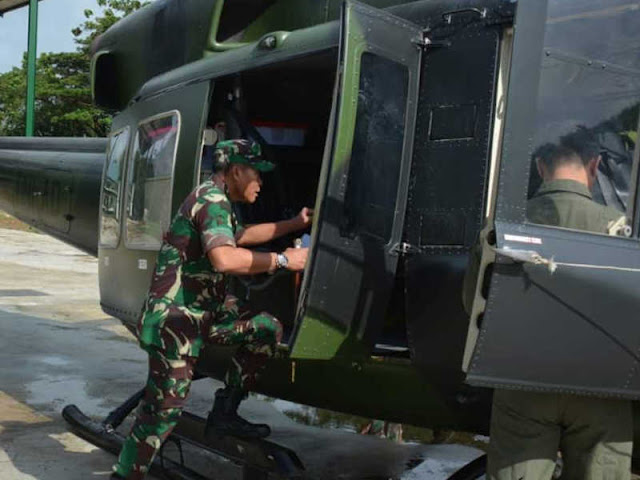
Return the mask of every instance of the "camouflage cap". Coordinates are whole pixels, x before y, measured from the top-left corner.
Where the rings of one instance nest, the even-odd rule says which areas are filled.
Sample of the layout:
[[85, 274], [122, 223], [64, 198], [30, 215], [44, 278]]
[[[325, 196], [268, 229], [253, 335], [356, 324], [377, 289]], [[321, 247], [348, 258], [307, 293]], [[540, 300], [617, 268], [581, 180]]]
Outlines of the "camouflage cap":
[[275, 168], [275, 164], [268, 161], [263, 158], [260, 145], [258, 143], [243, 139], [234, 139], [217, 142], [215, 156], [225, 156], [229, 164], [235, 163], [248, 165], [261, 172], [269, 172]]

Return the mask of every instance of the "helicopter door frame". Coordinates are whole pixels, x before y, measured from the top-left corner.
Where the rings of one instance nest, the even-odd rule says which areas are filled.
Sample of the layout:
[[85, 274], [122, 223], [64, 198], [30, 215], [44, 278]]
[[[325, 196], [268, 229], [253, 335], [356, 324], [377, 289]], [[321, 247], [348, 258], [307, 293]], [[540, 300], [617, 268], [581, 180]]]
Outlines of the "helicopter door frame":
[[[422, 28], [387, 12], [354, 1], [346, 0], [342, 7], [339, 63], [333, 105], [325, 149], [312, 236], [312, 248], [302, 288], [291, 352], [291, 358], [326, 360], [341, 356], [368, 355], [381, 328], [395, 277], [406, 206], [420, 79]], [[376, 164], [375, 151], [370, 157], [366, 153], [370, 144], [361, 139], [377, 125], [394, 123], [398, 131], [386, 131], [397, 154], [397, 165], [379, 160]], [[402, 92], [403, 97], [374, 95], [376, 73]], [[381, 186], [391, 186], [395, 193], [386, 195], [375, 188], [376, 173]], [[373, 179], [366, 186], [351, 172], [352, 167], [364, 178]], [[391, 116], [387, 107], [396, 112], [395, 122], [389, 122]], [[393, 154], [387, 157], [378, 152], [378, 158], [393, 158]]]
[[[640, 323], [633, 321], [640, 308], [640, 297], [637, 292], [640, 252], [637, 228], [632, 238], [610, 236], [527, 223], [525, 216], [531, 153], [530, 144], [535, 125], [547, 11], [547, 0], [538, 2], [519, 2], [517, 10], [515, 34], [498, 183], [490, 200], [488, 225], [481, 235], [480, 273], [477, 278], [463, 365], [467, 383], [480, 386], [630, 398], [640, 398], [640, 356]], [[532, 252], [560, 264], [557, 269], [529, 262]], [[636, 197], [634, 225], [638, 225], [638, 202]], [[635, 161], [640, 152], [636, 144]]]

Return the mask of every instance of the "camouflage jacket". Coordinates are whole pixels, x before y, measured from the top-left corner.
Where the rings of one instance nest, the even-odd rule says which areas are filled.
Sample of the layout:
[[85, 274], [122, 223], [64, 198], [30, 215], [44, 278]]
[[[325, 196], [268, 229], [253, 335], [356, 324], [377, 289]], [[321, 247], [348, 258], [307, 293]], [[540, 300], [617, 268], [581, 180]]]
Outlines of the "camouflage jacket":
[[226, 294], [226, 282], [223, 274], [215, 272], [206, 254], [213, 248], [226, 245], [236, 246], [235, 237], [238, 228], [237, 221], [229, 200], [224, 191], [224, 186], [220, 179], [212, 177], [194, 189], [184, 201], [165, 235], [157, 259], [155, 270], [143, 313], [138, 328], [138, 337], [142, 345], [163, 348], [160, 332], [169, 312], [181, 312], [197, 321], [207, 312], [214, 312], [223, 301]]

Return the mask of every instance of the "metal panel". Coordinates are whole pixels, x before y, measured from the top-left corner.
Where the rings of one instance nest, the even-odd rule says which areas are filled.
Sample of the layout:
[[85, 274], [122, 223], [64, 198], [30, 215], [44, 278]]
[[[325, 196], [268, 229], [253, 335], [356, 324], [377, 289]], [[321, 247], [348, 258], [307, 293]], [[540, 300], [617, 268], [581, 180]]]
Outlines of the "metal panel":
[[468, 319], [461, 302], [461, 291], [469, 248], [475, 240], [482, 225], [484, 197], [487, 182], [497, 74], [497, 62], [502, 27], [488, 27], [480, 25], [439, 32], [431, 39], [440, 46], [427, 51], [423, 60], [421, 93], [420, 98], [404, 239], [412, 247], [404, 261], [406, 316], [408, 339], [412, 361], [416, 366], [450, 371], [448, 377], [461, 379], [460, 365]]
[[51, 168], [44, 171], [44, 178], [41, 179], [41, 191], [42, 204], [39, 210], [40, 220], [46, 226], [52, 229], [66, 234], [70, 228], [70, 222], [74, 218], [71, 212], [71, 204], [73, 188], [73, 174], [68, 171], [63, 171]]
[[[303, 288], [304, 315], [292, 351], [292, 357], [326, 359], [356, 351], [363, 353], [369, 350], [381, 326], [395, 276], [397, 257], [393, 252], [401, 237], [412, 146], [421, 50], [414, 44], [422, 39], [420, 28], [400, 18], [349, 0], [344, 6], [341, 42], [341, 60], [337, 82], [339, 86], [334, 121], [329, 131], [324, 169], [330, 161], [327, 185], [319, 187], [319, 196], [324, 194], [314, 235], [314, 250]], [[376, 164], [370, 142], [384, 141], [383, 131], [371, 136], [375, 128], [388, 123], [399, 131], [399, 142], [383, 146], [393, 152], [383, 160], [394, 166]], [[382, 180], [381, 188], [391, 187], [391, 198], [380, 198], [376, 191], [366, 192], [359, 181], [364, 177], [374, 183]], [[389, 91], [378, 91], [376, 84], [385, 81], [385, 72], [377, 70], [385, 62], [389, 78]], [[369, 222], [373, 209], [387, 226]], [[391, 77], [397, 70], [394, 65], [402, 69], [399, 80], [391, 82]], [[402, 95], [407, 97], [399, 106], [395, 104]]]
[[[530, 225], [525, 226], [497, 223], [499, 243], [507, 248], [536, 250], [543, 258], [553, 258], [556, 262], [591, 265], [595, 267], [561, 266], [552, 274], [547, 267], [514, 262], [508, 258], [498, 258], [491, 280], [488, 303], [467, 379], [471, 383], [477, 385], [515, 387], [536, 390], [640, 398], [640, 377], [637, 366], [640, 361], [640, 324], [634, 320], [640, 310], [640, 299], [637, 293], [638, 272], [623, 269], [640, 269], [640, 250], [636, 240]], [[542, 243], [523, 247], [522, 243], [507, 240], [510, 235]]]

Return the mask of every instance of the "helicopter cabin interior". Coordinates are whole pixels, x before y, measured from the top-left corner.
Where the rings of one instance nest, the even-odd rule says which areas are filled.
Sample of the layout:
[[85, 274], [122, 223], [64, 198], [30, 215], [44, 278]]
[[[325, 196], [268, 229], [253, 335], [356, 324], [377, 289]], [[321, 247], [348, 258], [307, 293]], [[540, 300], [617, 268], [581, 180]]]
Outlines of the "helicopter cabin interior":
[[[499, 28], [483, 28], [470, 35], [448, 35], [449, 48], [414, 66], [423, 70], [419, 102], [416, 71], [366, 51], [362, 56], [357, 90], [352, 88], [357, 99], [351, 157], [346, 171], [329, 173], [333, 181], [342, 174], [345, 193], [330, 214], [334, 234], [319, 241], [320, 251], [307, 270], [324, 291], [337, 281], [345, 292], [334, 291], [317, 301], [326, 315], [321, 321], [352, 331], [358, 329], [358, 341], [369, 354], [407, 358], [422, 355], [423, 364], [450, 365], [452, 372], [458, 370], [467, 322], [459, 294], [466, 265], [466, 253], [475, 240], [483, 219], [483, 202], [491, 136], [492, 115], [501, 33]], [[331, 184], [318, 196], [318, 186], [322, 184], [323, 162], [331, 164], [332, 110], [341, 111], [334, 98], [339, 49], [330, 49], [213, 79], [213, 89], [206, 124], [224, 138], [245, 137], [260, 143], [267, 158], [278, 166], [274, 171], [263, 175], [262, 190], [255, 205], [237, 207], [240, 222], [248, 224], [292, 218], [303, 206], [332, 208]], [[283, 322], [285, 342], [298, 334], [311, 296], [301, 295], [301, 289], [314, 290], [293, 273], [233, 279], [234, 292], [250, 300], [253, 308], [269, 310]], [[340, 279], [331, 271], [345, 257], [371, 280], [367, 281], [345, 272]], [[340, 259], [322, 256], [322, 252], [350, 242], [365, 245], [360, 253], [345, 248]], [[420, 255], [400, 255], [391, 239], [396, 225], [400, 226], [395, 238], [411, 244]], [[263, 246], [264, 250], [279, 251], [292, 245], [298, 233]], [[200, 167], [200, 180], [212, 172], [206, 146]], [[471, 68], [477, 73], [472, 80], [458, 75], [459, 68]], [[332, 309], [327, 303], [343, 301], [345, 307]], [[366, 297], [377, 299], [366, 314]], [[419, 114], [412, 120], [408, 105], [413, 104]], [[415, 127], [415, 150], [408, 147]], [[449, 194], [457, 185], [458, 195]]]
[[[338, 60], [338, 48], [332, 48], [314, 54], [215, 79], [206, 126], [216, 131], [214, 139], [229, 138], [249, 138], [261, 144], [264, 156], [277, 165], [276, 170], [262, 175], [263, 184], [257, 202], [251, 205], [235, 204], [234, 208], [241, 225], [283, 220], [293, 217], [304, 207], [316, 207], [317, 196], [330, 121]], [[281, 272], [276, 275], [267, 274], [243, 277], [232, 277], [232, 288], [236, 294], [250, 301], [253, 309], [267, 310], [282, 321], [284, 329], [284, 342], [289, 342], [295, 329], [301, 285], [301, 274]], [[402, 303], [403, 278], [399, 275], [394, 283], [392, 302], [386, 311], [383, 331], [376, 340], [378, 353], [409, 356]], [[294, 245], [296, 239], [309, 245], [311, 231], [291, 234], [255, 249], [259, 251], [281, 251]], [[201, 181], [213, 173], [211, 154], [215, 147], [204, 145], [199, 177]], [[378, 74], [389, 65], [381, 64], [376, 66]], [[382, 95], [381, 87], [390, 85], [379, 82], [377, 94]], [[377, 184], [387, 194], [390, 187]], [[371, 221], [381, 221], [374, 216]], [[388, 173], [397, 176], [397, 171]]]
[[[337, 48], [311, 55], [215, 79], [207, 122], [208, 127], [215, 130], [216, 139], [227, 138], [249, 138], [261, 144], [264, 156], [278, 167], [271, 172], [262, 174], [263, 183], [259, 197], [253, 205], [234, 205], [240, 224], [251, 224], [284, 220], [293, 217], [305, 206], [312, 208], [315, 204], [331, 108], [337, 61]], [[292, 334], [300, 281], [299, 276], [289, 272], [281, 272], [276, 275], [260, 275], [244, 277], [232, 277], [234, 292], [250, 301], [253, 309], [271, 311], [284, 325], [285, 342]], [[294, 240], [303, 234], [299, 233], [285, 236], [268, 244], [257, 247], [258, 251], [281, 251], [294, 245]], [[204, 145], [199, 177], [202, 181], [212, 173], [211, 153], [215, 146]]]

